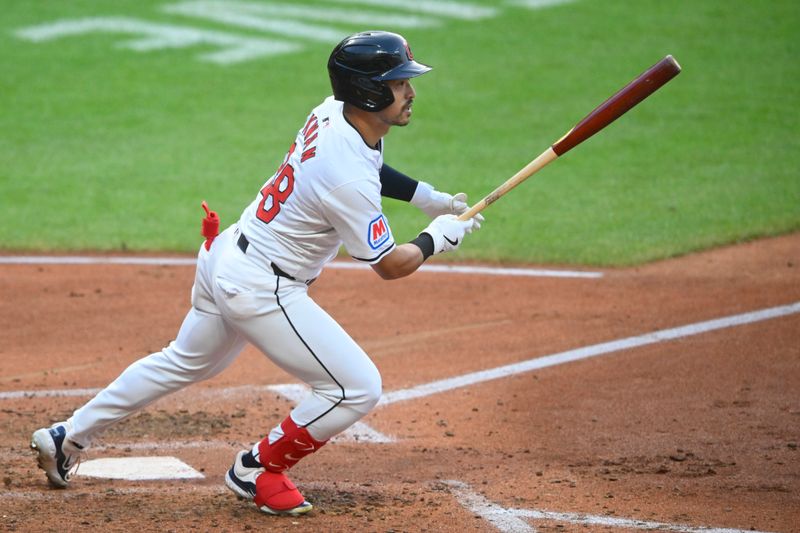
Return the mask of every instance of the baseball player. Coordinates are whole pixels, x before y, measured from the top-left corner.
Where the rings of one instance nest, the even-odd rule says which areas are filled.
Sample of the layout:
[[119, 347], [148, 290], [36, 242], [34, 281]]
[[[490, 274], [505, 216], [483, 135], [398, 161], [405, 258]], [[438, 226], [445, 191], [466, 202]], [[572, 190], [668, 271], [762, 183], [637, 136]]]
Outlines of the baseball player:
[[[249, 342], [283, 369], [309, 385], [312, 391], [275, 427], [250, 449], [239, 451], [225, 477], [226, 485], [240, 497], [253, 501], [261, 511], [273, 514], [304, 514], [312, 508], [284, 472], [368, 413], [377, 403], [381, 394], [381, 376], [371, 360], [338, 323], [311, 299], [306, 290], [342, 247], [357, 261], [369, 264], [383, 279], [395, 279], [414, 273], [429, 256], [458, 249], [466, 234], [480, 227], [481, 216], [460, 222], [455, 215], [467, 211], [466, 194], [452, 196], [394, 170], [383, 162], [384, 138], [391, 127], [409, 124], [415, 92], [410, 80], [432, 69], [414, 60], [405, 38], [393, 33], [374, 31], [354, 34], [335, 46], [327, 65], [334, 94], [314, 108], [301, 127], [283, 162], [234, 224], [199, 249], [191, 307], [175, 339], [167, 347], [132, 364], [119, 377], [65, 421], [33, 432], [31, 447], [37, 451], [38, 463], [53, 486], [66, 488], [83, 452], [104, 429], [168, 394], [217, 374], [229, 365]], [[410, 201], [433, 219], [412, 242], [397, 244], [381, 207], [381, 196]]]

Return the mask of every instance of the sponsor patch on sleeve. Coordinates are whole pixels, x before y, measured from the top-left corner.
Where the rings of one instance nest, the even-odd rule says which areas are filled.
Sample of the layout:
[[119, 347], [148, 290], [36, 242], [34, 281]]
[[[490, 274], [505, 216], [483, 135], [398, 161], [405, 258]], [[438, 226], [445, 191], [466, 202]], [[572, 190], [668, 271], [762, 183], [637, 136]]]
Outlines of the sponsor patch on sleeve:
[[382, 214], [370, 222], [368, 230], [367, 241], [370, 246], [373, 250], [380, 248], [384, 244], [391, 238], [391, 232], [387, 221], [384, 215]]

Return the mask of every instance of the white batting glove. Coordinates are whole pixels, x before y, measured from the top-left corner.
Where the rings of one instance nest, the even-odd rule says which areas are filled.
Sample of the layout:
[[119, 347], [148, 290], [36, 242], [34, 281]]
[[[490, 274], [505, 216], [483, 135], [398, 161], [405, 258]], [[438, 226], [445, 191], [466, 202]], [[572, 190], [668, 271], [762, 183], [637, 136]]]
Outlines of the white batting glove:
[[435, 190], [433, 186], [425, 182], [420, 181], [410, 203], [424, 212], [432, 219], [444, 214], [454, 214], [459, 215], [468, 210], [467, 197], [465, 193], [459, 193], [454, 196], [447, 193]]
[[477, 221], [473, 218], [466, 221], [460, 221], [455, 214], [445, 214], [435, 218], [421, 233], [426, 233], [432, 237], [434, 245], [434, 255], [437, 254], [456, 250], [460, 245], [465, 235], [480, 227], [479, 223], [477, 227], [475, 227]]
[[[467, 204], [467, 193], [461, 192], [453, 196], [453, 214], [460, 215], [469, 211], [469, 204]], [[471, 220], [474, 220], [471, 230], [466, 233], [471, 233], [475, 230], [481, 229], [481, 223], [485, 220], [480, 213], [475, 213]]]
[[[469, 210], [469, 206], [467, 202], [467, 193], [460, 192], [453, 196], [450, 201], [451, 209], [451, 213], [457, 215], [461, 215]], [[472, 220], [474, 221], [473, 228], [468, 231], [468, 233], [480, 229], [482, 223], [485, 219], [483, 215], [478, 213], [473, 216]], [[446, 194], [445, 192], [440, 194]]]

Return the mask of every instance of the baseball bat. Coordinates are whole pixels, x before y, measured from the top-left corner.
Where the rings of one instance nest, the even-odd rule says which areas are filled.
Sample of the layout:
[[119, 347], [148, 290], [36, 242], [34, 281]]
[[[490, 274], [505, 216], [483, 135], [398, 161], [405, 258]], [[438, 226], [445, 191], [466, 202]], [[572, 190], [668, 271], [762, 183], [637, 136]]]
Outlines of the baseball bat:
[[459, 216], [459, 220], [466, 221], [481, 211], [548, 164], [598, 132], [635, 106], [680, 73], [681, 67], [670, 54], [648, 69], [592, 111], [555, 143], [467, 211]]

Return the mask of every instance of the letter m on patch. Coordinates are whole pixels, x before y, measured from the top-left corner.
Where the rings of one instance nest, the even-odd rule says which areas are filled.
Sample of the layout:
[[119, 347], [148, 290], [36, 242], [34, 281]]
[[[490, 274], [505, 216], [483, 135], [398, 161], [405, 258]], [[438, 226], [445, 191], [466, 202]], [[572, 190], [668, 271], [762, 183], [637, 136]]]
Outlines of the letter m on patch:
[[390, 239], [391, 235], [388, 224], [383, 214], [381, 214], [370, 222], [367, 238], [369, 244], [372, 249], [376, 249], [383, 245]]

